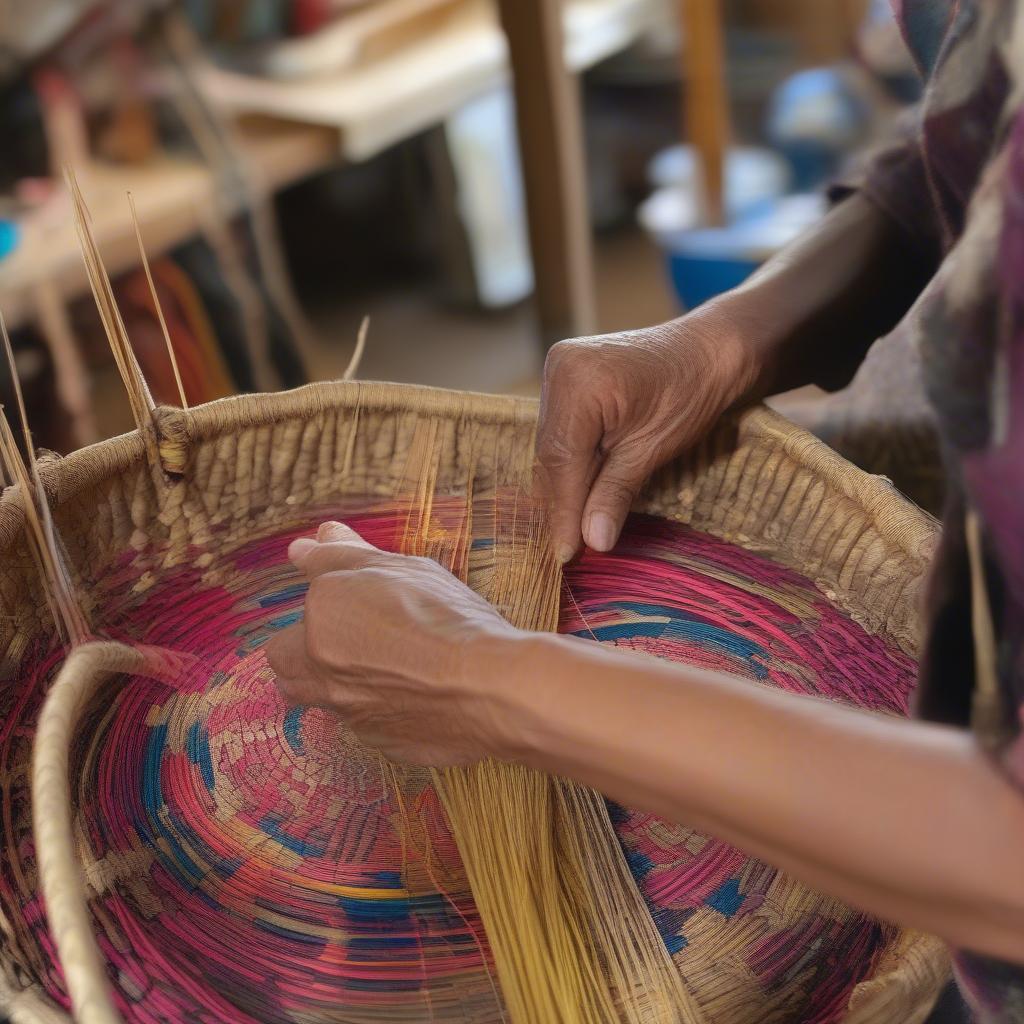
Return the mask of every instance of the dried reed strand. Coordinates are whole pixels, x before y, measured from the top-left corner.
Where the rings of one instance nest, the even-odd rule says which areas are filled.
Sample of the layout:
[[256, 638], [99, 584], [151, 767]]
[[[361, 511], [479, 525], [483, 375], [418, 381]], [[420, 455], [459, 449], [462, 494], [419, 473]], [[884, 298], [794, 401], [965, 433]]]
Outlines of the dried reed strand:
[[154, 403], [132, 350], [123, 321], [114, 296], [113, 290], [92, 230], [91, 218], [72, 169], [65, 168], [66, 179], [72, 198], [77, 231], [91, 289], [120, 374], [127, 393], [136, 425], [142, 431], [152, 420]]
[[160, 325], [176, 383], [182, 408], [187, 410], [189, 407], [173, 345], [158, 296], [144, 244], [134, 201], [132, 194], [128, 190], [127, 197], [141, 261], [144, 269], [153, 303]]
[[29, 547], [40, 571], [44, 591], [56, 628], [65, 642], [76, 645], [88, 640], [90, 631], [86, 618], [75, 596], [66, 561], [54, 528], [46, 495], [38, 468], [12, 346], [4, 319], [0, 313], [0, 337], [12, 383], [25, 450], [25, 460], [21, 455], [12, 430], [0, 405], [0, 479], [6, 479], [19, 487], [25, 514]]
[[[549, 777], [519, 765], [489, 761], [470, 767], [432, 772], [435, 786], [444, 804], [491, 947], [506, 1006], [514, 1024], [672, 1024], [700, 1022], [701, 1015], [686, 992], [624, 860], [602, 797], [574, 783]], [[562, 576], [551, 549], [543, 514], [529, 498], [488, 495], [495, 507], [493, 568], [481, 592], [512, 624], [530, 631], [554, 631], [558, 624]], [[417, 424], [399, 493], [410, 500], [401, 548], [408, 553], [431, 557], [466, 580], [473, 535], [472, 511], [477, 490], [475, 476], [480, 453], [472, 436], [467, 447], [467, 492], [463, 520], [455, 526], [432, 522], [432, 507], [445, 433], [436, 419]], [[529, 480], [529, 467], [523, 466], [522, 479]]]
[[354, 380], [358, 372], [365, 351], [370, 323], [370, 316], [365, 316], [362, 321], [357, 338], [357, 342], [356, 347], [349, 363], [343, 375], [342, 380], [349, 381]]

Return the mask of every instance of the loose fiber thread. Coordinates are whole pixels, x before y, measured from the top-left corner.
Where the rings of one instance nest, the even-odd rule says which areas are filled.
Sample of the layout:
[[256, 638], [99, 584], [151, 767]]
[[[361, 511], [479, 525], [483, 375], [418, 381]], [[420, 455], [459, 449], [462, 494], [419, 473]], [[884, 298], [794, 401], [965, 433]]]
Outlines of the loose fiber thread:
[[[619, 856], [609, 862], [623, 867], [620, 875], [599, 857], [588, 856], [583, 846], [558, 841], [561, 834], [584, 836], [594, 848], [615, 846], [614, 836], [602, 801], [579, 799], [575, 784], [548, 777], [519, 765], [488, 761], [471, 767], [432, 774], [453, 830], [488, 937], [512, 1021], [544, 1021], [553, 1024], [610, 1024], [615, 1021], [666, 1021], [695, 1018], [680, 981]], [[541, 510], [518, 491], [509, 498], [492, 496], [494, 525], [492, 574], [484, 595], [514, 626], [531, 631], [555, 631], [558, 623], [561, 571], [551, 551]], [[401, 548], [409, 554], [429, 555], [467, 579], [475, 493], [471, 476], [461, 510], [466, 520], [434, 536], [434, 498], [442, 442], [436, 420], [422, 422], [411, 442], [403, 491], [414, 494]], [[641, 1006], [640, 995], [657, 992], [664, 1012], [652, 1016], [649, 995]], [[608, 891], [623, 894], [617, 905], [607, 905]], [[614, 915], [615, 927], [604, 926], [610, 910]], [[524, 479], [531, 468], [528, 463], [519, 469]]]
[[54, 531], [48, 503], [39, 472], [13, 350], [4, 319], [0, 313], [0, 345], [3, 349], [14, 395], [25, 449], [24, 460], [19, 451], [14, 435], [0, 405], [0, 490], [6, 479], [19, 487], [28, 529], [28, 544], [38, 566], [55, 627], [64, 640], [71, 644], [81, 643], [89, 634], [88, 624], [74, 593], [63, 554]]

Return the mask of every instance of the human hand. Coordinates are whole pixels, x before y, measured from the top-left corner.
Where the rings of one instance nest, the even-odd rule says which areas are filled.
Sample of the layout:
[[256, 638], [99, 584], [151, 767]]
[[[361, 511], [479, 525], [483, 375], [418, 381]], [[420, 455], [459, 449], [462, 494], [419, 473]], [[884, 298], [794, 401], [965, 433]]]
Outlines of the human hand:
[[[382, 552], [340, 522], [321, 525], [317, 538], [293, 542], [288, 555], [310, 582], [303, 622], [277, 635], [268, 644], [267, 657], [282, 693], [291, 703], [324, 707], [338, 714], [363, 742], [399, 762], [439, 766], [464, 765], [504, 752], [514, 695], [498, 688], [497, 674], [486, 667], [507, 659], [519, 633], [485, 601], [433, 561]], [[476, 656], [483, 647], [487, 657]]]
[[566, 562], [578, 552], [581, 542], [602, 553], [614, 547], [632, 503], [644, 483], [654, 471], [700, 439], [727, 408], [741, 398], [754, 379], [749, 353], [726, 318], [712, 304], [670, 324], [637, 331], [561, 342], [552, 348], [546, 362], [537, 447], [540, 481], [549, 501], [555, 553]]

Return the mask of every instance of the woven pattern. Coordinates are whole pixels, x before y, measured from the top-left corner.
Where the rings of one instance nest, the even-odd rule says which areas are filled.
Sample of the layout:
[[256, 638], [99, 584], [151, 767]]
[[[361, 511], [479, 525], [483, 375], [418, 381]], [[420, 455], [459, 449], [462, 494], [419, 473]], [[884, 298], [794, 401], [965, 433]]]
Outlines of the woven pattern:
[[[94, 929], [122, 1011], [132, 1020], [180, 1019], [186, 1009], [200, 1020], [499, 1020], [494, 970], [444, 815], [424, 772], [392, 775], [317, 712], [288, 714], [278, 702], [258, 651], [269, 634], [297, 614], [303, 591], [282, 558], [286, 541], [320, 517], [343, 515], [385, 548], [399, 545], [394, 496], [402, 491], [408, 453], [425, 421], [439, 440], [432, 515], [443, 524], [448, 493], [464, 512], [467, 463], [481, 495], [522, 477], [532, 442], [532, 409], [520, 403], [354, 387], [230, 403], [167, 418], [154, 442], [172, 476], [162, 479], [146, 469], [142, 440], [125, 439], [43, 469], [96, 626], [107, 636], [176, 652], [177, 660], [141, 650], [146, 674], [101, 689], [77, 731], [70, 765], [78, 853], [84, 865]], [[645, 500], [649, 510], [686, 517], [721, 540], [650, 519], [635, 519], [617, 556], [585, 562], [569, 576], [561, 628], [680, 660], [728, 669], [761, 681], [891, 710], [903, 708], [912, 673], [912, 601], [932, 538], [910, 512], [883, 515], [886, 496], [857, 479], [847, 486], [828, 455], [811, 461], [778, 420], [755, 418], [727, 443], [714, 438], [693, 465], [672, 469]], [[704, 1020], [915, 1020], [943, 975], [945, 963], [931, 942], [882, 928], [711, 841], [641, 816], [615, 812], [622, 850]], [[68, 1004], [42, 905], [28, 818], [28, 752], [44, 693], [60, 658], [48, 649], [46, 612], [17, 539], [17, 513], [0, 501], [0, 550], [12, 553], [0, 578], [0, 631], [8, 681], [0, 689], [0, 781], [4, 803], [0, 883], [6, 984], [31, 1020], [42, 1020], [40, 995]], [[740, 494], [771, 466], [760, 507], [790, 499], [816, 526], [790, 542]], [[490, 518], [475, 514], [470, 582], [488, 573]], [[773, 553], [769, 563], [727, 542]], [[879, 520], [899, 525], [895, 536], [880, 531]]]
[[[321, 710], [287, 710], [277, 694], [261, 653], [267, 638], [299, 616], [305, 588], [283, 556], [291, 534], [249, 542], [204, 570], [185, 564], [139, 598], [128, 572], [107, 591], [110, 635], [175, 655], [150, 662], [149, 674], [104, 690], [86, 717], [72, 751], [72, 777], [78, 779], [77, 826], [102, 953], [117, 979], [118, 1007], [128, 1021], [302, 1019], [322, 1013], [341, 1020], [501, 1020], [484, 934], [441, 804], [425, 776], [399, 776], [349, 738], [342, 725]], [[568, 575], [561, 629], [668, 659], [737, 673], [758, 681], [892, 711], [903, 710], [914, 672], [910, 659], [862, 630], [798, 575], [730, 545], [661, 520], [634, 519], [615, 556], [590, 556]], [[645, 815], [618, 810], [613, 820], [664, 939], [710, 1021], [759, 1021], [774, 1013], [810, 1024], [835, 1020], [884, 944], [886, 929], [833, 901], [810, 893], [726, 845]], [[374, 544], [399, 548], [405, 516], [347, 511], [347, 519]], [[35, 913], [40, 945], [46, 944], [44, 920]], [[489, 539], [473, 544], [484, 563]]]
[[[916, 671], [913, 661], [836, 609], [803, 577], [737, 547], [659, 519], [635, 516], [613, 555], [589, 555], [565, 577], [572, 598], [563, 608], [561, 630], [660, 658], [731, 674], [761, 684], [890, 713], [905, 713]], [[616, 809], [612, 816], [630, 864], [664, 940], [709, 1020], [743, 1024], [775, 1019], [810, 1023], [841, 1020], [855, 984], [867, 975], [895, 932], [829, 898], [808, 892], [782, 874], [722, 842], [652, 816]]]
[[[290, 533], [246, 544], [202, 570], [184, 564], [140, 600], [128, 591], [110, 627], [119, 638], [173, 650], [183, 656], [158, 677], [136, 676], [125, 683], [113, 705], [105, 693], [76, 746], [80, 784], [79, 824], [90, 845], [85, 859], [106, 959], [118, 970], [119, 1008], [127, 1020], [261, 1021], [326, 1017], [345, 1021], [499, 1020], [497, 988], [486, 959], [486, 940], [437, 795], [424, 772], [403, 772], [358, 746], [336, 719], [319, 710], [285, 708], [261, 653], [268, 636], [298, 619], [306, 588], [285, 558]], [[397, 546], [406, 518], [395, 514], [361, 514], [333, 509], [388, 548]]]

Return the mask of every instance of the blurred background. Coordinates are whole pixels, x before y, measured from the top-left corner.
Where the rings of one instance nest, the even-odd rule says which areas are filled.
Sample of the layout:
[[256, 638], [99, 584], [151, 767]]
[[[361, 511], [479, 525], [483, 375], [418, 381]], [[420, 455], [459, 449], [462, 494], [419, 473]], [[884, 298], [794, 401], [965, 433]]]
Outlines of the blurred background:
[[[884, 0], [202, 0], [92, 3], [85, 0], [0, 0], [0, 308], [9, 326], [38, 445], [64, 452], [133, 426], [83, 269], [64, 172], [69, 165], [77, 176], [131, 341], [157, 400], [181, 402], [137, 245], [130, 191], [188, 403], [341, 376], [349, 365], [363, 317], [371, 322], [359, 377], [497, 392], [537, 394], [546, 347], [561, 337], [639, 327], [664, 320], [735, 284], [826, 210], [826, 187], [916, 99], [917, 79]], [[0, 403], [11, 403], [10, 384], [0, 376]]]

